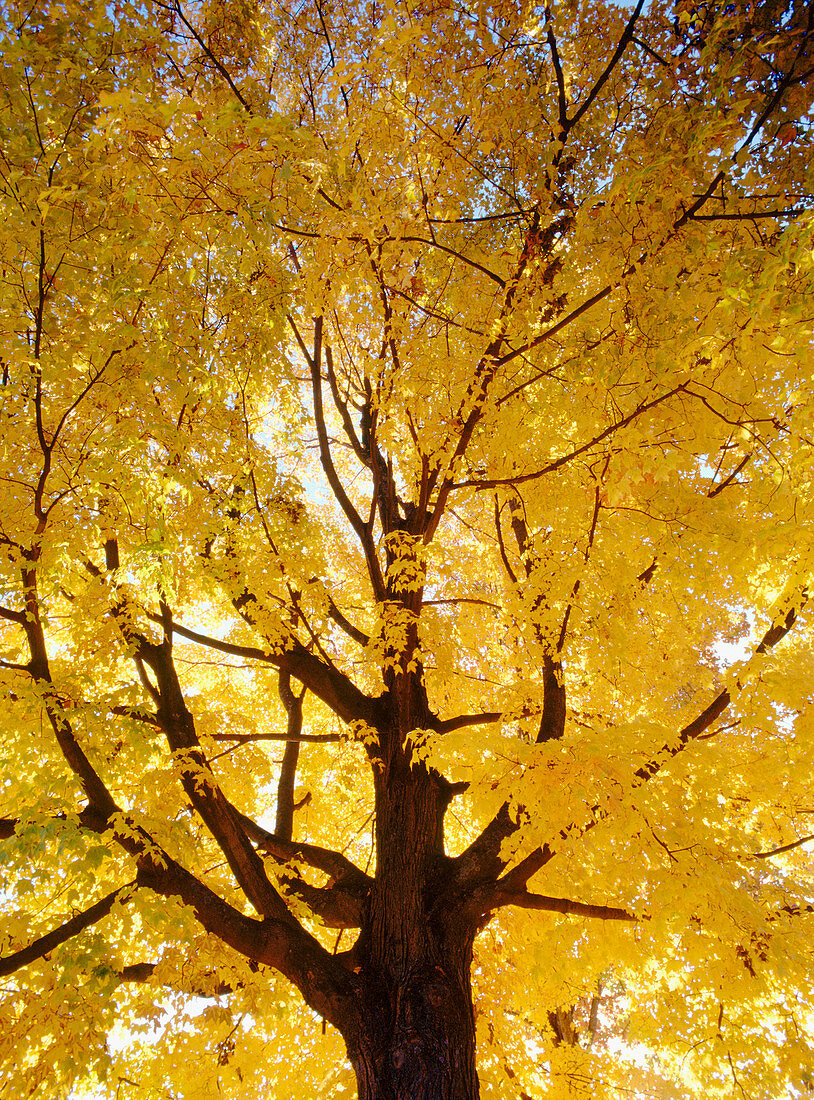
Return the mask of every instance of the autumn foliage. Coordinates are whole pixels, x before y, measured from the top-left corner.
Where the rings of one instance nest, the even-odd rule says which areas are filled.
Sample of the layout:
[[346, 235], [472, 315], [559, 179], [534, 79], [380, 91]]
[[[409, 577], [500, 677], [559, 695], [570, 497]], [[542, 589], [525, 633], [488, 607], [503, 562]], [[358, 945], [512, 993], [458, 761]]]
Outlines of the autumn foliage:
[[795, 1098], [814, 1090], [811, 836], [814, 832], [814, 662], [806, 607], [814, 564], [814, 158], [811, 137], [814, 15], [798, 0], [563, 4], [216, 0], [4, 0], [0, 28], [0, 709], [0, 1064], [12, 1096], [94, 1098], [452, 1100], [625, 1096]]

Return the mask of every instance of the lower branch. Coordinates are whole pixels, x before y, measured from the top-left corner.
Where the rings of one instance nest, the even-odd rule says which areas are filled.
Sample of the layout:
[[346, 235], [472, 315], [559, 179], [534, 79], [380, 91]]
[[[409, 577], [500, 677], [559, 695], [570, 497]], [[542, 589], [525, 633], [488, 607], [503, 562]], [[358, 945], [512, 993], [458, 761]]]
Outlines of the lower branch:
[[0, 977], [11, 974], [34, 961], [45, 957], [53, 950], [93, 925], [108, 915], [119, 896], [124, 894], [123, 901], [128, 897], [127, 891], [134, 886], [132, 882], [115, 890], [83, 912], [78, 914], [63, 924], [24, 948], [0, 959]]
[[287, 714], [286, 744], [278, 784], [275, 835], [290, 841], [293, 837], [294, 805], [294, 792], [303, 720], [303, 703], [306, 689], [296, 696], [292, 690], [290, 674], [280, 669], [278, 687], [279, 695]]
[[315, 887], [299, 878], [287, 875], [283, 882], [288, 893], [296, 896], [306, 903], [313, 913], [320, 917], [327, 927], [342, 929], [361, 928], [366, 894], [344, 883], [334, 883], [325, 887]]
[[[500, 875], [507, 863], [500, 856], [500, 845], [520, 828], [520, 821], [511, 817], [508, 804], [504, 804], [478, 838], [456, 860], [455, 879], [462, 885], [468, 883], [475, 886], [485, 878]], [[732, 701], [732, 694], [725, 688], [696, 718], [681, 730], [675, 743], [664, 745], [651, 761], [634, 771], [632, 787], [636, 787], [650, 780], [673, 758], [702, 736], [725, 711]], [[556, 839], [533, 850], [497, 882], [497, 888], [516, 892], [523, 889], [530, 878], [556, 855]], [[802, 586], [795, 605], [788, 608], [766, 632], [755, 651], [755, 656], [766, 655], [792, 628], [809, 595], [807, 586]], [[570, 826], [560, 831], [560, 838], [584, 836], [603, 818], [599, 815], [582, 827]]]
[[345, 1030], [355, 1011], [356, 989], [353, 975], [291, 916], [288, 920], [269, 916], [259, 920], [247, 916], [234, 908], [168, 856], [164, 855], [161, 865], [154, 863], [139, 870], [137, 882], [163, 896], [175, 896], [191, 907], [203, 928], [250, 960], [275, 968], [296, 986], [309, 1006], [341, 1030]]
[[[162, 981], [157, 984], [170, 988], [174, 991], [201, 998], [214, 998], [230, 994], [240, 987], [239, 983], [228, 982], [218, 977], [217, 972], [211, 970], [189, 982], [180, 983], [169, 981]], [[143, 962], [124, 966], [117, 974], [120, 984], [131, 983], [143, 984], [151, 982], [159, 965], [153, 962]], [[255, 971], [259, 969], [258, 965], [251, 963], [250, 967]]]

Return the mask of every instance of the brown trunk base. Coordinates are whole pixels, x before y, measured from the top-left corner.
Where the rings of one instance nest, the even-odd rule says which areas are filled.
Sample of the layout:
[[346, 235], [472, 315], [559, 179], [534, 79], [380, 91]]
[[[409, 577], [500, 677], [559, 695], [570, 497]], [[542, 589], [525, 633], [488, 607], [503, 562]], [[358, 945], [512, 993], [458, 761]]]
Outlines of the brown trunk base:
[[413, 974], [389, 995], [371, 996], [358, 1048], [348, 1053], [357, 1078], [359, 1100], [480, 1100], [475, 1061], [474, 1020], [468, 983], [451, 978], [437, 965]]

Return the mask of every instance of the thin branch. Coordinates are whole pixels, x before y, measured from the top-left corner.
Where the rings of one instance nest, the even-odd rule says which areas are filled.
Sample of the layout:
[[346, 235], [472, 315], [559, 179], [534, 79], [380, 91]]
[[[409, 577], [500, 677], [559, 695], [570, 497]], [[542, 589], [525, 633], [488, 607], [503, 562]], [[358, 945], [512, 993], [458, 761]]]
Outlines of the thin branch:
[[[495, 365], [502, 366], [546, 342], [579, 317], [590, 310], [624, 284], [626, 279], [659, 254], [690, 221], [697, 218], [698, 212], [713, 196], [728, 174], [728, 169], [720, 169], [703, 193], [699, 194], [690, 207], [682, 208], [682, 212], [658, 244], [627, 265], [614, 282], [606, 285], [564, 317], [525, 344], [498, 359]], [[807, 48], [809, 36], [805, 34], [800, 44], [797, 55], [761, 114], [757, 118], [750, 131], [728, 159], [736, 166], [740, 163], [739, 158], [750, 146], [774, 112], [789, 87], [798, 82], [793, 73], [797, 62]], [[587, 100], [571, 121], [571, 126], [575, 123], [589, 104]]]
[[615, 921], [636, 922], [640, 919], [625, 909], [592, 904], [535, 894], [524, 890], [506, 890], [498, 889], [492, 897], [492, 907], [511, 905], [534, 910], [555, 912], [569, 915]]
[[239, 734], [221, 733], [210, 734], [209, 736], [213, 741], [240, 744], [262, 741], [309, 743], [336, 743], [346, 739], [342, 734], [309, 734], [300, 732], [295, 737], [287, 733], [266, 732], [268, 733]]
[[348, 403], [343, 401], [340, 394], [334, 365], [332, 347], [326, 343], [325, 348], [326, 371], [334, 404], [340, 416], [345, 433], [355, 454], [364, 465], [369, 466], [370, 460], [359, 439], [348, 410]]
[[321, 465], [333, 494], [356, 534], [363, 548], [373, 591], [377, 599], [383, 599], [385, 592], [384, 580], [369, 528], [362, 520], [346, 493], [336, 471], [332, 458], [324, 415], [322, 397], [321, 361], [323, 321], [321, 317], [315, 318], [314, 352], [310, 355], [291, 315], [286, 315], [292, 330], [309, 367], [311, 375], [314, 419], [319, 445]]
[[[610, 463], [610, 454], [605, 460], [602, 472], [599, 476], [595, 488], [595, 497], [591, 523], [584, 553], [584, 563], [588, 564], [595, 538], [602, 499], [601, 488]], [[567, 635], [568, 625], [572, 609], [581, 585], [581, 577], [577, 576], [564, 615], [557, 644], [557, 654], [562, 653]]]
[[707, 497], [711, 499], [715, 497], [732, 483], [737, 476], [747, 464], [753, 456], [751, 452], [746, 454], [740, 462], [730, 474], [719, 484], [708, 491]]
[[678, 393], [685, 391], [688, 383], [684, 382], [649, 402], [643, 403], [621, 420], [615, 423], [584, 444], [562, 456], [541, 469], [532, 473], [505, 478], [482, 480], [475, 479], [455, 483], [453, 489], [472, 488], [479, 490], [490, 489], [502, 486], [513, 486], [540, 478], [558, 469], [596, 446], [614, 433]]
[[40, 615], [36, 568], [33, 563], [23, 569], [22, 579], [26, 613], [24, 627], [31, 657], [29, 671], [32, 678], [42, 689], [42, 699], [47, 716], [62, 754], [79, 781], [84, 792], [90, 803], [99, 814], [107, 819], [119, 809], [111, 793], [83, 750], [78, 741], [70, 722], [64, 713], [61, 701], [54, 690], [49, 664], [45, 634]]
[[249, 104], [234, 82], [228, 70], [214, 54], [195, 27], [183, 13], [179, 0], [174, 0], [173, 4], [160, 4], [164, 7], [176, 14], [187, 28], [216, 69], [219, 74], [225, 81], [248, 115], [252, 116], [253, 112]]
[[378, 700], [372, 699], [363, 693], [339, 670], [327, 666], [297, 641], [292, 639], [292, 648], [280, 653], [270, 653], [257, 647], [239, 645], [219, 640], [190, 629], [174, 621], [173, 632], [195, 643], [222, 652], [267, 664], [287, 671], [306, 686], [343, 720], [349, 722], [362, 719], [375, 726], [379, 718]]
[[768, 851], [762, 852], [752, 853], [751, 858], [763, 859], [768, 858], [791, 851], [814, 839], [814, 834], [803, 837], [796, 841], [783, 846]]
[[692, 221], [722, 221], [726, 220], [749, 221], [766, 218], [779, 219], [797, 217], [803, 214], [812, 212], [806, 207], [801, 207], [789, 209], [765, 211], [721, 213], [713, 214], [692, 214]]
[[461, 597], [456, 598], [443, 598], [431, 600], [422, 600], [422, 607], [464, 604], [487, 607], [494, 610], [500, 611], [504, 610], [501, 606], [490, 601], [479, 598]]
[[[498, 358], [505, 341], [509, 319], [512, 315], [516, 296], [525, 273], [537, 247], [540, 222], [540, 207], [538, 203], [525, 235], [524, 245], [512, 278], [506, 285], [503, 303], [493, 331], [494, 335], [483, 352], [474, 370], [464, 398], [460, 401], [457, 420], [462, 425], [454, 451], [446, 462], [434, 505], [424, 525], [424, 544], [430, 543], [445, 511], [449, 495], [455, 486], [454, 475], [455, 466], [466, 453], [476, 428], [480, 422], [491, 385], [502, 361]], [[436, 484], [440, 470], [432, 474], [432, 485]]]
[[505, 569], [513, 584], [517, 585], [518, 581], [517, 577], [513, 570], [508, 558], [503, 538], [500, 517], [500, 508], [498, 498], [496, 493], [495, 500], [495, 523], [500, 555]]
[[646, 43], [634, 35], [631, 40], [642, 49], [647, 54], [664, 67], [672, 72], [670, 64], [656, 51]]
[[583, 104], [567, 123], [569, 128], [576, 126], [581, 119], [590, 108], [594, 101], [601, 91], [616, 66], [620, 60], [627, 46], [633, 38], [635, 27], [644, 5], [645, 0], [639, 0], [630, 17], [612, 57], [606, 68], [597, 81]]
[[122, 893], [127, 898], [135, 883], [135, 881], [113, 891], [86, 910], [73, 917], [57, 928], [34, 941], [28, 946], [0, 959], [0, 976], [7, 976], [34, 961], [43, 958], [58, 947], [108, 915], [117, 899]]

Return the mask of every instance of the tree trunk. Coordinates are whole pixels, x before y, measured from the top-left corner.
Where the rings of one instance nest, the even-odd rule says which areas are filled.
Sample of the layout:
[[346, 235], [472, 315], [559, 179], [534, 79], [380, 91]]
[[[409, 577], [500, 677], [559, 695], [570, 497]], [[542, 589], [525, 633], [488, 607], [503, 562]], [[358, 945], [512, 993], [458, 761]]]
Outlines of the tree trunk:
[[383, 737], [383, 766], [375, 774], [377, 868], [354, 954], [360, 992], [353, 1035], [346, 1034], [349, 1057], [357, 1077], [360, 1100], [477, 1100], [479, 1093], [475, 1059], [475, 1028], [470, 979], [473, 943], [478, 924], [471, 914], [442, 901], [449, 861], [443, 850], [443, 815], [450, 798], [449, 783], [410, 759], [401, 723]]
[[383, 974], [378, 982], [368, 981], [357, 1048], [348, 1051], [357, 1079], [359, 1100], [478, 1100], [479, 1090], [475, 1062], [475, 1029], [468, 969], [464, 975], [453, 968], [436, 965], [417, 968], [395, 980]]

